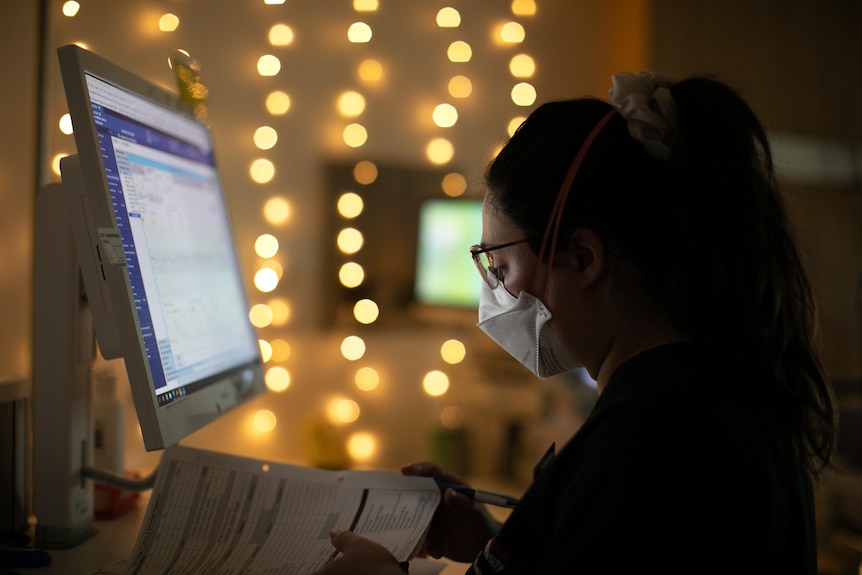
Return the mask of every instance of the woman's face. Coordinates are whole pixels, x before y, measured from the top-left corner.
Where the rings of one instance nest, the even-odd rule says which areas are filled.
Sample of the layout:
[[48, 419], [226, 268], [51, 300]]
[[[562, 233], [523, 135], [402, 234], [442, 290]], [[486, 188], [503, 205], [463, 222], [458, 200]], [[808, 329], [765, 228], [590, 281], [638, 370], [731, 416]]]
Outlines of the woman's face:
[[[516, 298], [523, 291], [542, 297], [532, 291], [538, 257], [531, 251], [529, 244], [525, 242], [495, 250], [489, 253], [493, 260], [493, 265], [497, 270], [502, 286]], [[524, 239], [524, 233], [507, 218], [495, 207], [486, 200], [483, 204], [482, 214], [483, 224], [481, 247], [491, 247]]]

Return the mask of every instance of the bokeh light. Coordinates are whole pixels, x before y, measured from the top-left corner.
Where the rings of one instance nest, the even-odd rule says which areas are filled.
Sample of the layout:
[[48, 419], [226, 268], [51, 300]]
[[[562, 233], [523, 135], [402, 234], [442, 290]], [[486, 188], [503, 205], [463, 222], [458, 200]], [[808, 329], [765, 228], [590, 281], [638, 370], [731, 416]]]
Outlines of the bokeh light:
[[364, 236], [358, 229], [348, 227], [340, 230], [337, 236], [336, 241], [338, 248], [342, 253], [349, 254], [354, 254], [361, 250], [364, 243]]
[[255, 240], [254, 247], [255, 253], [262, 258], [270, 258], [276, 255], [278, 251], [279, 245], [277, 238], [270, 234], [262, 234]]
[[441, 165], [450, 161], [454, 155], [454, 147], [450, 141], [444, 138], [435, 138], [426, 146], [426, 156], [431, 163]]
[[275, 339], [270, 342], [272, 349], [272, 360], [276, 362], [283, 362], [288, 360], [291, 354], [291, 347], [284, 339]]
[[291, 100], [288, 94], [282, 91], [272, 91], [267, 97], [265, 105], [268, 112], [273, 115], [285, 115], [289, 109], [291, 104]]
[[353, 148], [357, 148], [362, 146], [366, 143], [368, 135], [366, 129], [363, 125], [356, 123], [352, 123], [345, 127], [343, 133], [343, 139], [346, 145]]
[[470, 96], [473, 88], [471, 80], [467, 77], [462, 75], [456, 75], [449, 80], [448, 87], [448, 91], [451, 96], [455, 98], [466, 98]]
[[354, 22], [348, 29], [348, 34], [347, 32], [348, 40], [352, 43], [366, 43], [370, 41], [372, 37], [372, 30], [370, 26], [363, 22]]
[[273, 148], [277, 142], [278, 138], [277, 130], [269, 126], [261, 126], [255, 130], [253, 140], [257, 148], [264, 150], [267, 150]]
[[275, 167], [272, 161], [264, 158], [260, 158], [253, 161], [249, 169], [250, 176], [253, 181], [261, 184], [270, 182], [273, 178], [275, 174]]
[[280, 60], [276, 56], [267, 54], [259, 58], [257, 64], [257, 70], [260, 76], [269, 77], [275, 76], [280, 72], [281, 66]]
[[465, 416], [463, 410], [457, 406], [451, 405], [442, 409], [440, 415], [440, 421], [442, 425], [448, 429], [457, 429], [463, 424]]
[[71, 135], [73, 132], [73, 128], [70, 114], [67, 113], [62, 116], [59, 121], [58, 125], [61, 132], [66, 135]]
[[461, 25], [461, 16], [457, 9], [450, 7], [444, 7], [438, 11], [436, 18], [437, 26], [443, 28], [455, 28]]
[[440, 349], [441, 358], [447, 363], [455, 365], [462, 362], [466, 355], [466, 348], [462, 342], [456, 339], [449, 339], [443, 343]]
[[458, 118], [458, 113], [456, 108], [450, 104], [444, 103], [436, 106], [433, 111], [432, 116], [434, 123], [439, 127], [447, 128], [456, 125]]
[[261, 356], [262, 362], [268, 362], [272, 357], [273, 350], [272, 346], [268, 341], [261, 339], [258, 340]]
[[357, 402], [349, 399], [341, 398], [334, 398], [328, 402], [326, 410], [327, 417], [331, 423], [338, 425], [339, 424], [351, 423], [357, 420], [360, 414], [360, 407]]
[[358, 217], [362, 212], [364, 208], [364, 202], [361, 196], [353, 192], [346, 192], [340, 196], [337, 202], [337, 210], [340, 215], [347, 219], [352, 219]]
[[373, 434], [366, 432], [357, 432], [348, 438], [347, 449], [348, 453], [353, 460], [359, 462], [367, 462], [373, 458], [377, 449], [377, 439]]
[[268, 327], [271, 323], [273, 314], [271, 309], [264, 304], [255, 304], [249, 312], [249, 319], [252, 324], [253, 325], [258, 328], [263, 328]]
[[437, 397], [446, 393], [449, 387], [449, 377], [444, 373], [438, 370], [434, 370], [429, 372], [424, 376], [422, 385], [425, 392], [429, 395]]
[[522, 82], [517, 84], [512, 88], [511, 95], [512, 101], [517, 105], [523, 107], [530, 106], [536, 101], [537, 95], [535, 88], [529, 82]]
[[534, 75], [536, 66], [533, 58], [526, 54], [517, 54], [510, 60], [509, 69], [511, 74], [517, 78], [528, 78]]
[[379, 373], [373, 368], [365, 366], [357, 370], [354, 376], [354, 382], [357, 388], [363, 391], [369, 392], [374, 390], [379, 386], [380, 380]]
[[158, 25], [160, 30], [164, 32], [171, 32], [175, 31], [178, 27], [180, 22], [179, 18], [175, 15], [171, 13], [166, 13], [160, 17]]
[[525, 38], [525, 31], [523, 26], [517, 22], [507, 22], [500, 30], [500, 39], [502, 42], [510, 44], [523, 42]]
[[513, 0], [511, 4], [511, 10], [514, 16], [533, 16], [536, 12], [536, 4], [534, 0]]
[[353, 172], [354, 179], [359, 183], [367, 186], [377, 180], [378, 174], [378, 168], [373, 162], [365, 160], [357, 163]]
[[353, 313], [356, 320], [362, 324], [370, 324], [375, 322], [379, 316], [379, 307], [372, 299], [361, 299], [354, 304]]
[[352, 262], [347, 262], [340, 267], [338, 274], [340, 283], [347, 288], [353, 288], [361, 285], [364, 280], [365, 274], [364, 269], [358, 263]]
[[362, 358], [366, 350], [366, 345], [363, 339], [358, 336], [347, 336], [342, 341], [340, 349], [343, 357], [351, 361], [355, 361]]
[[274, 392], [281, 392], [286, 390], [290, 385], [291, 381], [291, 377], [288, 371], [284, 368], [280, 366], [275, 366], [268, 369], [267, 370], [264, 377], [267, 388]]
[[258, 410], [253, 417], [253, 425], [256, 430], [262, 433], [270, 432], [275, 429], [277, 421], [275, 414], [271, 411], [267, 410]]
[[276, 46], [286, 46], [292, 44], [294, 37], [294, 33], [291, 27], [284, 24], [276, 24], [271, 27], [269, 31], [268, 38], [271, 45]]
[[278, 327], [286, 325], [290, 321], [292, 314], [292, 309], [289, 302], [285, 299], [280, 297], [271, 299], [266, 303], [271, 310], [273, 315], [271, 325]]
[[442, 189], [445, 194], [450, 197], [460, 197], [466, 192], [467, 186], [467, 182], [465, 177], [459, 173], [453, 172], [445, 175], [442, 181]]
[[366, 103], [363, 95], [355, 91], [347, 91], [340, 94], [337, 103], [337, 107], [340, 114], [345, 117], [355, 117], [361, 115], [365, 108]]
[[383, 74], [383, 66], [377, 60], [371, 59], [367, 59], [360, 63], [358, 70], [358, 76], [363, 82], [370, 83], [375, 83], [381, 81]]
[[73, 0], [68, 0], [63, 4], [62, 9], [62, 13], [67, 17], [73, 17], [77, 15], [80, 9], [80, 5], [77, 1]]
[[469, 62], [472, 57], [472, 49], [468, 43], [463, 41], [456, 41], [451, 43], [447, 50], [447, 56], [450, 61], [456, 63], [462, 63]]
[[273, 225], [280, 225], [289, 221], [292, 211], [290, 203], [284, 198], [276, 196], [268, 199], [264, 205], [263, 210], [264, 219], [269, 223]]
[[254, 276], [254, 286], [260, 291], [264, 293], [268, 293], [272, 291], [277, 287], [279, 279], [277, 273], [270, 268], [264, 267], [257, 271]]

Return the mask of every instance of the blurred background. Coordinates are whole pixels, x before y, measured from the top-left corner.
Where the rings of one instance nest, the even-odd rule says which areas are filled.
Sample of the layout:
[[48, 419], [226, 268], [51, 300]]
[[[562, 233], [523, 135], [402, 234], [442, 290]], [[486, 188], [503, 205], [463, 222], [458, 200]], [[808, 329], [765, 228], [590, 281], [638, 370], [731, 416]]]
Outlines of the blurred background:
[[[522, 490], [534, 461], [554, 440], [559, 446], [575, 431], [596, 398], [588, 376], [574, 371], [539, 383], [475, 328], [477, 281], [467, 249], [480, 238], [475, 212], [481, 200], [483, 169], [515, 127], [542, 101], [587, 95], [606, 97], [613, 72], [648, 68], [669, 76], [711, 73], [740, 89], [767, 127], [818, 299], [822, 355], [842, 407], [841, 472], [829, 477], [817, 493], [822, 573], [840, 573], [859, 563], [862, 530], [862, 315], [860, 311], [860, 183], [862, 179], [862, 80], [856, 72], [862, 48], [862, 4], [855, 0], [432, 0], [44, 0], [0, 3], [0, 45], [3, 49], [0, 124], [0, 377], [32, 375], [34, 197], [42, 185], [59, 180], [58, 158], [76, 153], [56, 58], [56, 47], [73, 42], [174, 91], [178, 82], [167, 61], [172, 50], [181, 49], [201, 64], [206, 103], [250, 301], [249, 319], [258, 327], [271, 393], [186, 440], [187, 444], [258, 457], [324, 467], [398, 468], [402, 464], [431, 457], [471, 477]], [[127, 391], [120, 385], [120, 399], [128, 404], [126, 467], [144, 472], [154, 467], [160, 454], [144, 453]], [[100, 362], [98, 368], [123, 377], [122, 363]]]

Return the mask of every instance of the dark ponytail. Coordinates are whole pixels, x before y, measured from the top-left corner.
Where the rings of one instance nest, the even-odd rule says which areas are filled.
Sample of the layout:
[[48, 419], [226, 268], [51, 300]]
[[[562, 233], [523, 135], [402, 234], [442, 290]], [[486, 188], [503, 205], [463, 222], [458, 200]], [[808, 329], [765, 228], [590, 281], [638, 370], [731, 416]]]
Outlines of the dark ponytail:
[[[770, 149], [763, 127], [745, 101], [732, 88], [710, 78], [690, 78], [671, 85], [678, 130], [669, 161], [654, 159], [629, 134], [626, 119], [616, 113], [596, 137], [578, 173], [564, 209], [560, 238], [583, 226], [597, 231], [612, 252], [630, 262], [639, 271], [633, 285], [623, 286], [659, 310], [665, 310], [676, 327], [697, 340], [714, 342], [758, 371], [793, 434], [801, 459], [815, 477], [828, 465], [834, 448], [836, 420], [833, 396], [814, 347], [814, 302], [786, 209], [775, 182]], [[488, 200], [523, 230], [537, 254], [554, 200], [571, 162], [588, 133], [612, 107], [606, 102], [590, 98], [544, 104], [532, 113], [487, 169]]]

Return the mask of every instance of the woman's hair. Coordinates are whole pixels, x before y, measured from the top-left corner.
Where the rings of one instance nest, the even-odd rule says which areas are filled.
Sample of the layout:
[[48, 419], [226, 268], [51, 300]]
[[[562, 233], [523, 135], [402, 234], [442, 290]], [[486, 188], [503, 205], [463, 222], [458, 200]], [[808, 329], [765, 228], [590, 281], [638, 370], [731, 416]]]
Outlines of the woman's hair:
[[[575, 178], [564, 207], [558, 249], [564, 249], [574, 229], [587, 227], [598, 233], [611, 253], [635, 267], [637, 277], [625, 288], [667, 313], [675, 327], [697, 340], [714, 342], [763, 371], [770, 394], [782, 403], [803, 460], [815, 477], [828, 465], [834, 448], [836, 419], [833, 395], [812, 342], [815, 326], [813, 295], [795, 242], [786, 209], [775, 182], [770, 148], [763, 127], [745, 101], [732, 89], [712, 78], [694, 77], [671, 84], [677, 127], [669, 161], [653, 159], [629, 133], [625, 118], [615, 113], [594, 139]], [[531, 113], [486, 171], [487, 200], [523, 231], [538, 254], [551, 211], [569, 166], [591, 129], [613, 108], [597, 98], [546, 103]]]

